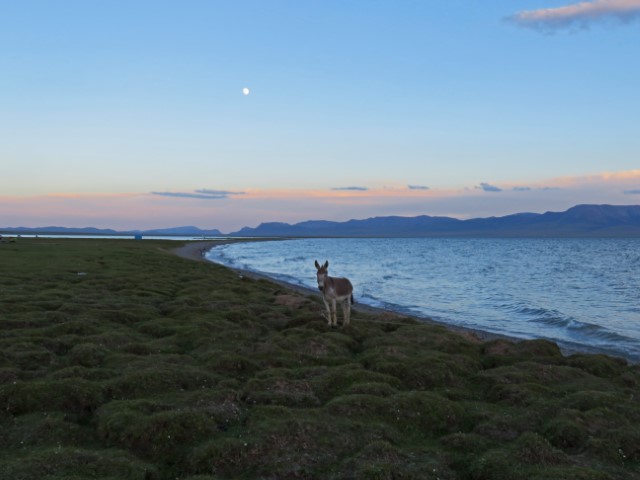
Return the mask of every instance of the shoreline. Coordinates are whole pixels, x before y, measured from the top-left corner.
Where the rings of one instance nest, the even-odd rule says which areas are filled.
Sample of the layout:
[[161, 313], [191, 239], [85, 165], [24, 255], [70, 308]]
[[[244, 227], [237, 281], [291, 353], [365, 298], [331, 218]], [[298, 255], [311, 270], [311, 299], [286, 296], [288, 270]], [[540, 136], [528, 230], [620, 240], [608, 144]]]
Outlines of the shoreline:
[[[389, 317], [398, 317], [411, 318], [426, 323], [442, 326], [453, 332], [460, 334], [467, 338], [480, 342], [497, 339], [506, 340], [512, 342], [520, 342], [524, 339], [467, 327], [458, 326], [434, 320], [428, 317], [420, 317], [360, 303], [354, 303], [352, 309], [363, 313], [376, 314]], [[257, 241], [253, 239], [246, 240], [231, 239], [225, 240], [202, 241], [190, 242], [180, 247], [173, 249], [172, 253], [182, 258], [200, 262], [213, 263], [205, 258], [205, 253], [217, 246], [233, 243]], [[321, 298], [320, 294], [315, 290], [298, 285], [286, 282], [258, 272], [235, 268], [215, 263], [240, 274], [259, 280], [266, 280], [297, 293]], [[279, 241], [273, 239], [257, 240], [258, 241]], [[561, 348], [564, 354], [566, 349]]]
[[[210, 263], [223, 266], [242, 275], [259, 280], [265, 280], [302, 295], [321, 298], [320, 293], [313, 289], [286, 282], [258, 272], [235, 268], [209, 261], [205, 257], [206, 253], [217, 246], [233, 243], [263, 241], [280, 241], [274, 238], [252, 239], [225, 239], [205, 241], [190, 241], [179, 247], [172, 249], [171, 253], [188, 260]], [[410, 318], [422, 323], [441, 326], [470, 340], [480, 343], [493, 340], [503, 340], [514, 343], [532, 340], [536, 339], [525, 339], [468, 327], [460, 326], [438, 321], [431, 318], [402, 313], [379, 307], [375, 307], [360, 303], [354, 303], [352, 309], [359, 312], [383, 316], [389, 320], [393, 318]], [[630, 365], [638, 363], [628, 358], [588, 346], [568, 346], [554, 340], [540, 338], [540, 340], [550, 341], [557, 345], [564, 356], [569, 356], [575, 354], [600, 354], [623, 359]]]

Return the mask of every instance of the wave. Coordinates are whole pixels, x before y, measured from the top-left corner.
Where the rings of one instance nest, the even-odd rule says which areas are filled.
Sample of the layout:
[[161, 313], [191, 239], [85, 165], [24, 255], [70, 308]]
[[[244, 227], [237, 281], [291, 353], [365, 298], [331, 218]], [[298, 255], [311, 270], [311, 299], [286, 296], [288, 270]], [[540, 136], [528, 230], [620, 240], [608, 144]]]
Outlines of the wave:
[[635, 343], [635, 339], [615, 332], [602, 325], [581, 321], [574, 318], [554, 309], [524, 305], [508, 305], [502, 304], [502, 308], [516, 314], [527, 317], [528, 321], [563, 331], [565, 335], [591, 343], [607, 343], [611, 342], [618, 343]]
[[284, 257], [283, 260], [286, 263], [296, 263], [303, 262], [301, 263], [309, 262], [310, 264], [314, 263], [310, 261], [308, 256], [298, 255], [299, 256], [288, 257]]

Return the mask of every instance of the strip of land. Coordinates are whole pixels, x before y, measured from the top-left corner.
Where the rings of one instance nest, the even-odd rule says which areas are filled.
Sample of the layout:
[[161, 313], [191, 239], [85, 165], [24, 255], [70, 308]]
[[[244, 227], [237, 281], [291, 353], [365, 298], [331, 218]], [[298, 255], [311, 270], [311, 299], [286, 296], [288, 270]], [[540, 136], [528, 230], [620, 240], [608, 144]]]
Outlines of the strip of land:
[[[206, 252], [217, 246], [232, 243], [251, 241], [256, 241], [252, 239], [248, 240], [230, 240], [208, 241], [189, 243], [181, 246], [173, 250], [173, 253], [183, 258], [198, 261], [203, 261], [211, 263], [205, 257]], [[504, 335], [495, 334], [490, 332], [462, 327], [454, 326], [435, 321], [429, 318], [421, 318], [418, 320], [428, 323], [442, 325], [470, 339], [474, 339], [478, 341], [501, 338], [514, 341], [518, 341], [518, 339]], [[248, 276], [252, 278], [266, 280], [301, 294], [321, 298], [320, 293], [316, 290], [283, 281], [258, 272], [241, 269], [231, 269], [242, 275]], [[376, 314], [390, 322], [395, 317], [417, 318], [410, 315], [401, 314], [381, 308], [371, 306], [356, 302], [353, 306], [353, 310]]]
[[[392, 311], [359, 303], [353, 305], [354, 310], [378, 315], [379, 318], [383, 318], [387, 321], [393, 321], [393, 318], [411, 318], [421, 322], [442, 326], [472, 341], [480, 342], [490, 340], [501, 339], [513, 342], [518, 342], [522, 339], [502, 334], [439, 322], [427, 317], [418, 317], [410, 315], [397, 313]], [[278, 241], [276, 240], [240, 239], [225, 239], [212, 241], [193, 242], [187, 243], [172, 250], [174, 254], [186, 259], [211, 263], [206, 259], [205, 254], [211, 249], [225, 244], [252, 241]], [[231, 269], [242, 275], [257, 279], [267, 280], [300, 294], [322, 298], [316, 290], [283, 281], [258, 272], [241, 269]], [[603, 353], [596, 349], [587, 347], [579, 348], [570, 348], [559, 344], [560, 350], [566, 355], [582, 352], [587, 353]]]

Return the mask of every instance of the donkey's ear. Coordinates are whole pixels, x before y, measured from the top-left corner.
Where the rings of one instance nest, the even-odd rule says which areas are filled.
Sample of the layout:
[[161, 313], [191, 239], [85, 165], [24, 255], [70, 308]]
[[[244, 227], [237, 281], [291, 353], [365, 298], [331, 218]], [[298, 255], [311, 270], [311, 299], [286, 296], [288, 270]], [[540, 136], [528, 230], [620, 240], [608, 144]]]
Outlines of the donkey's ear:
[[320, 266], [317, 260], [315, 260], [315, 267], [318, 269], [320, 269]]
[[324, 267], [325, 269], [328, 268], [329, 264], [328, 260], [326, 261], [325, 262]]

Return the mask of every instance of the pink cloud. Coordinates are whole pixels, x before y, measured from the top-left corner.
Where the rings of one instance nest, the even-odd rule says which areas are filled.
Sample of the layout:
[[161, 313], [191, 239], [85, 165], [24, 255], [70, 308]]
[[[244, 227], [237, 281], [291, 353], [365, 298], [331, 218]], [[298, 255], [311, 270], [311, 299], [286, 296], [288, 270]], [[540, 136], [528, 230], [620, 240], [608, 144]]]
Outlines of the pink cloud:
[[560, 7], [519, 12], [509, 19], [522, 26], [549, 30], [577, 25], [585, 27], [594, 22], [611, 19], [616, 19], [623, 22], [628, 22], [640, 18], [640, 0], [591, 0], [572, 4]]

